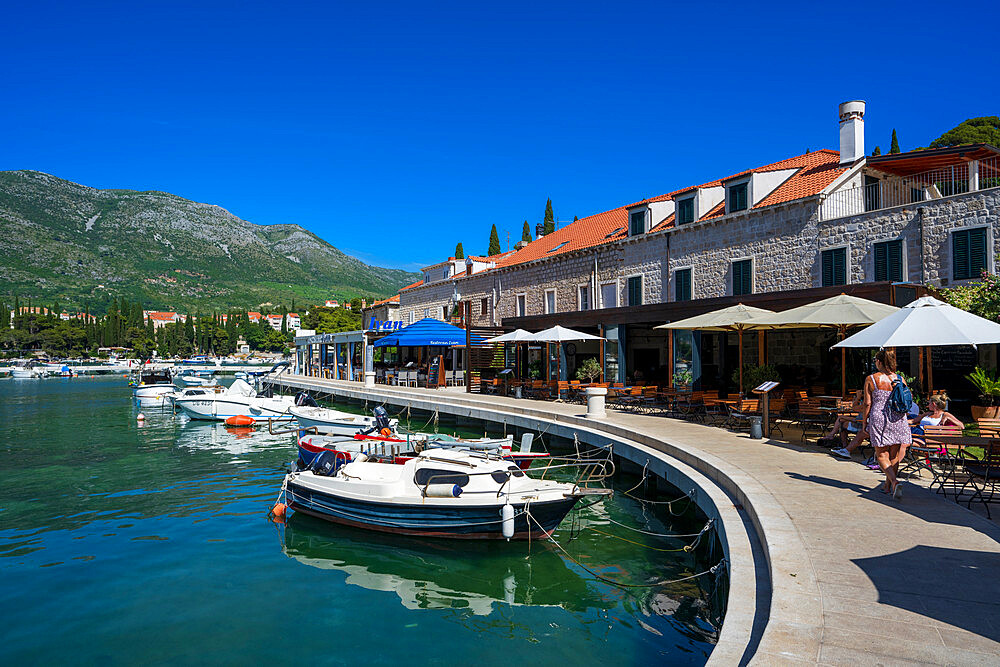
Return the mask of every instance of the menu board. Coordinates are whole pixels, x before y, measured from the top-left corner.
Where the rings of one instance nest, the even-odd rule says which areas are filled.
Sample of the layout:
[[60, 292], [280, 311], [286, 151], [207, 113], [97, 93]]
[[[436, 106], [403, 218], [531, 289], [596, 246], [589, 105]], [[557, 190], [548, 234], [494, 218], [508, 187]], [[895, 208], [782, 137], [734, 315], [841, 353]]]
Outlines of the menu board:
[[441, 364], [443, 357], [439, 355], [432, 358], [429, 365], [427, 377], [427, 388], [435, 388], [443, 384], [444, 384], [443, 371]]

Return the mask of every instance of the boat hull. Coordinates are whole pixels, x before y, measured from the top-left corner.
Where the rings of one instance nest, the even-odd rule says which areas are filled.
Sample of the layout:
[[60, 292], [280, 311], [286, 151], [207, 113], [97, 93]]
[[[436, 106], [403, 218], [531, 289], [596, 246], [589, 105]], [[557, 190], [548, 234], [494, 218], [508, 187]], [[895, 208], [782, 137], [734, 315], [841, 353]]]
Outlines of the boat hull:
[[171, 384], [167, 385], [162, 385], [140, 386], [135, 389], [134, 394], [137, 399], [160, 399], [169, 394], [172, 394], [176, 388]]
[[175, 406], [192, 419], [207, 420], [224, 420], [230, 417], [244, 415], [259, 419], [292, 419], [287, 410], [293, 403], [276, 402], [271, 399], [255, 399], [251, 402], [222, 397], [213, 398], [196, 398], [190, 399], [180, 398], [175, 401]]
[[[382, 503], [341, 497], [304, 486], [289, 480], [286, 486], [286, 498], [291, 509], [332, 522], [375, 531], [419, 536], [461, 539], [505, 539], [502, 534], [501, 504], [452, 506], [421, 504]], [[532, 502], [529, 508], [531, 521], [524, 512], [524, 504], [511, 503], [514, 510], [514, 539], [542, 538], [550, 535], [579, 500], [579, 496], [568, 496], [554, 500]]]

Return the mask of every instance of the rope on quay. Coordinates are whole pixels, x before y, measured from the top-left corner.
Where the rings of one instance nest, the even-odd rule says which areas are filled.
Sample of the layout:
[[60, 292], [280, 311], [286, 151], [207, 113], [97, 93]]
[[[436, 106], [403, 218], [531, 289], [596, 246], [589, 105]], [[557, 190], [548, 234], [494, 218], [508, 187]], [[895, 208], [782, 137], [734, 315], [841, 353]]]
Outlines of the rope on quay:
[[[568, 558], [595, 578], [615, 586], [623, 588], [651, 588], [670, 585], [690, 580], [709, 574], [715, 574], [726, 565], [725, 557], [714, 566], [704, 571], [676, 579], [668, 580], [662, 580], [645, 584], [634, 584], [624, 583], [597, 573], [576, 559], [548, 533], [547, 538]], [[533, 522], [545, 534], [545, 530], [526, 509], [525, 513], [529, 521]]]
[[692, 549], [697, 546], [701, 538], [714, 524], [714, 519], [709, 519], [699, 533], [689, 534], [657, 533], [632, 527], [609, 518], [604, 518], [609, 522], [635, 532], [654, 537], [669, 538], [686, 538], [690, 537], [697, 538], [695, 542], [691, 546]]

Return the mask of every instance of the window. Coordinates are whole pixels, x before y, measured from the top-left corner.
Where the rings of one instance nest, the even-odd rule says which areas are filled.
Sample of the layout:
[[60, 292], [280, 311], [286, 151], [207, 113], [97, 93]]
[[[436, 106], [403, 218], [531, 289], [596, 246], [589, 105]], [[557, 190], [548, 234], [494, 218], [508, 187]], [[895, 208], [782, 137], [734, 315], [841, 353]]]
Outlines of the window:
[[482, 317], [489, 317], [489, 300], [490, 299], [486, 298], [481, 299], [480, 310]]
[[601, 298], [602, 308], [617, 308], [617, 283], [606, 283], [601, 286]]
[[447, 321], [449, 312], [447, 306], [442, 306], [442, 320]]
[[518, 317], [522, 317], [526, 315], [526, 295], [522, 294], [518, 294], [516, 298], [516, 314]]
[[440, 484], [457, 485], [464, 488], [470, 481], [469, 475], [462, 472], [458, 472], [450, 470], [423, 468], [418, 468], [414, 475], [414, 483], [420, 486], [427, 484]]
[[878, 178], [866, 174], [864, 177], [864, 199], [865, 211], [873, 211], [882, 208], [881, 201], [881, 183]]
[[977, 229], [962, 230], [953, 232], [952, 241], [953, 279], [958, 280], [979, 278], [982, 272], [987, 269], [987, 241], [985, 228], [975, 228]]
[[837, 285], [843, 285], [847, 283], [847, 275], [846, 267], [847, 261], [846, 248], [837, 248], [823, 251], [821, 252], [821, 286], [826, 287]]
[[556, 290], [545, 290], [545, 314], [551, 314], [556, 312]]
[[674, 271], [675, 283], [675, 301], [684, 301], [691, 300], [692, 296], [691, 281], [692, 270], [689, 268], [680, 270]]
[[634, 276], [627, 279], [628, 306], [637, 306], [642, 305], [642, 276]]
[[694, 220], [694, 207], [695, 201], [693, 197], [677, 201], [677, 224], [679, 225], [692, 223]]
[[442, 274], [442, 279], [448, 279], [449, 275], [449, 268], [447, 267], [443, 269]]
[[727, 212], [733, 212], [747, 209], [748, 182], [735, 185], [731, 186], [727, 189], [729, 207]]
[[732, 270], [733, 282], [732, 287], [733, 295], [737, 296], [751, 294], [753, 290], [752, 275], [752, 260], [748, 259], [732, 262]]
[[605, 240], [609, 239], [626, 230], [625, 229], [624, 227], [619, 227], [605, 236]]
[[547, 251], [547, 253], [551, 253], [555, 252], [559, 250], [569, 243], [569, 241], [568, 240], [558, 244], [558, 245]]
[[424, 318], [428, 318], [430, 315], [430, 310], [429, 308], [425, 308], [423, 312], [423, 316]]
[[409, 322], [409, 324], [413, 324], [415, 320], [415, 315], [414, 311], [410, 311], [408, 314]]
[[911, 203], [915, 203], [924, 201], [926, 197], [925, 189], [915, 188], [911, 188], [910, 192], [911, 196]]
[[874, 244], [873, 248], [875, 269], [874, 281], [886, 281], [901, 282], [903, 278], [903, 264], [902, 243], [901, 239]]
[[589, 286], [585, 285], [578, 286], [578, 309], [582, 311], [590, 309], [590, 297]]
[[646, 214], [645, 210], [630, 213], [630, 223], [629, 234], [632, 236], [640, 235], [645, 232], [645, 222]]

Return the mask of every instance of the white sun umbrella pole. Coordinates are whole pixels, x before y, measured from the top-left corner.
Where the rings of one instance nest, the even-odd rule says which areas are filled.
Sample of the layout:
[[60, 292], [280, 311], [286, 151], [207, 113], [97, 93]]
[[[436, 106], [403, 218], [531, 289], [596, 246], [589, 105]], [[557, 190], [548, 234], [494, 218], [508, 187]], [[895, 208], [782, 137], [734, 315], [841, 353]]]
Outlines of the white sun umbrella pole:
[[533, 334], [522, 329], [516, 329], [513, 331], [485, 340], [489, 343], [504, 343], [513, 342], [515, 345], [515, 369], [518, 376], [520, 376], [520, 356], [518, 347], [520, 343], [525, 342], [534, 341]]

